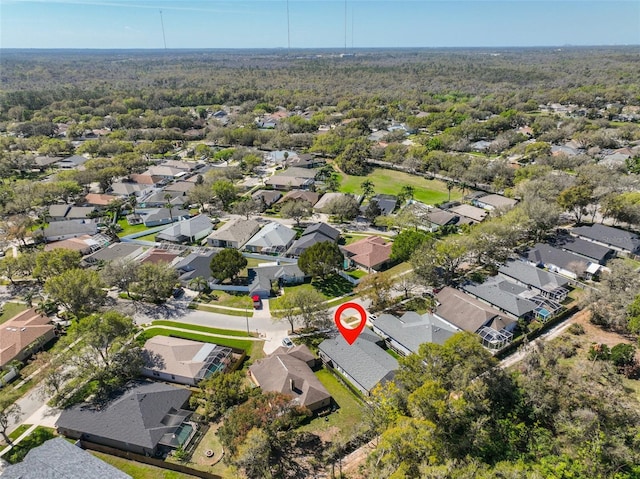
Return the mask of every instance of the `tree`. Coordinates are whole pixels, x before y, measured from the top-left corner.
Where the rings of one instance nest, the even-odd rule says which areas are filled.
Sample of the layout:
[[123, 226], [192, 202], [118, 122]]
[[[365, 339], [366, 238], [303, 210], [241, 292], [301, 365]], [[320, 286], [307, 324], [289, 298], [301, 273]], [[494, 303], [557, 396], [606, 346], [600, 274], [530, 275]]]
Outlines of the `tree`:
[[210, 268], [212, 272], [212, 276], [222, 282], [227, 279], [234, 281], [236, 277], [247, 265], [247, 260], [236, 248], [225, 248], [213, 257], [210, 263]]
[[395, 291], [402, 293], [405, 299], [409, 299], [411, 293], [417, 288], [418, 284], [417, 279], [417, 275], [413, 272], [408, 272], [410, 273], [402, 274], [395, 278], [394, 277], [392, 288]]
[[415, 230], [404, 230], [395, 236], [392, 247], [391, 259], [398, 262], [402, 262], [406, 261], [411, 257], [412, 253], [418, 249], [429, 237], [426, 233]]
[[370, 179], [366, 179], [360, 184], [362, 191], [363, 197], [368, 197], [373, 195], [374, 193], [374, 184]]
[[351, 141], [346, 147], [343, 152], [336, 157], [336, 163], [340, 168], [341, 170], [350, 175], [365, 175], [368, 169], [367, 160], [370, 156], [370, 148], [368, 140], [364, 138], [358, 138]]
[[581, 184], [567, 188], [561, 192], [557, 199], [558, 205], [564, 209], [564, 210], [572, 212], [576, 218], [576, 222], [580, 223], [583, 215], [586, 214], [586, 208], [593, 200], [593, 196], [592, 187], [585, 184]]
[[138, 294], [142, 300], [158, 304], [164, 302], [170, 297], [178, 282], [178, 274], [176, 270], [167, 263], [160, 262], [158, 263], [144, 263], [140, 265], [137, 271], [136, 280], [131, 286], [132, 292]]
[[0, 397], [0, 433], [7, 444], [13, 444], [7, 433], [7, 429], [12, 422], [17, 422], [20, 420], [22, 412], [20, 405], [16, 403], [17, 397], [7, 394]]
[[448, 201], [451, 201], [451, 192], [455, 186], [455, 182], [450, 180], [446, 182], [446, 186], [448, 193]]
[[80, 320], [73, 334], [73, 339], [81, 339], [83, 347], [77, 349], [72, 361], [79, 367], [79, 372], [89, 380], [96, 380], [99, 386], [98, 399], [104, 399], [111, 392], [131, 379], [137, 377], [143, 362], [140, 348], [136, 342], [132, 341], [133, 334], [137, 331], [137, 326], [131, 318], [115, 311], [110, 311], [102, 313], [94, 314]]
[[460, 265], [468, 254], [468, 250], [466, 244], [460, 238], [445, 238], [444, 240], [436, 242], [430, 241], [425, 242], [411, 255], [411, 262], [418, 277], [427, 284], [434, 286], [439, 286], [443, 284], [449, 284], [456, 275]]
[[132, 285], [136, 283], [140, 266], [140, 263], [132, 260], [122, 259], [107, 262], [101, 271], [102, 278], [107, 285], [115, 287], [122, 291], [126, 292], [127, 296], [131, 298], [130, 290]]
[[413, 186], [409, 185], [403, 185], [400, 190], [399, 196], [398, 194], [400, 204], [404, 204], [407, 200], [411, 200], [413, 199], [415, 190]]
[[273, 313], [276, 318], [280, 320], [285, 320], [290, 324], [292, 334], [298, 322], [302, 322], [303, 326], [308, 329], [316, 327], [319, 328], [326, 327], [328, 322], [328, 307], [323, 296], [314, 289], [310, 290], [296, 290], [288, 293], [283, 296], [280, 301], [280, 310]]
[[98, 273], [92, 270], [78, 269], [70, 269], [56, 276], [51, 277], [46, 280], [44, 287], [45, 293], [49, 295], [53, 301], [64, 307], [76, 318], [80, 318], [95, 311], [104, 304], [106, 297], [106, 293], [103, 289], [104, 285]]
[[313, 211], [311, 203], [305, 200], [302, 201], [288, 201], [281, 207], [280, 211], [280, 215], [284, 218], [289, 218], [295, 220], [298, 227], [300, 226], [300, 222], [302, 219], [312, 217]]
[[346, 220], [352, 220], [356, 218], [359, 213], [359, 203], [352, 195], [348, 194], [334, 198], [327, 206], [328, 213], [337, 217], [338, 222], [342, 223]]
[[298, 260], [298, 267], [307, 275], [313, 277], [319, 277], [323, 279], [328, 275], [340, 269], [344, 261], [344, 257], [337, 244], [330, 241], [324, 241], [315, 244], [305, 250], [300, 256]]
[[47, 251], [41, 251], [36, 256], [36, 260], [35, 267], [32, 275], [40, 281], [44, 281], [51, 277], [59, 275], [64, 272], [73, 269], [79, 268], [82, 256], [79, 252], [60, 248]]
[[194, 395], [190, 401], [193, 407], [203, 406], [204, 414], [209, 421], [215, 421], [230, 408], [247, 400], [249, 394], [249, 390], [245, 382], [245, 376], [239, 371], [232, 372], [217, 372], [199, 382], [198, 386], [201, 392]]
[[377, 200], [370, 200], [364, 212], [364, 217], [372, 224], [378, 216], [379, 217], [382, 213]]
[[201, 209], [204, 209], [204, 205], [210, 203], [214, 196], [214, 193], [211, 186], [205, 183], [194, 185], [194, 187], [186, 194], [190, 203], [199, 205]]
[[273, 454], [272, 441], [268, 434], [261, 428], [253, 427], [247, 434], [243, 442], [239, 445], [237, 454], [233, 461], [234, 464], [242, 470], [247, 478], [252, 479], [268, 479], [273, 477], [271, 471], [270, 464]]
[[392, 280], [387, 273], [375, 273], [367, 276], [363, 278], [356, 288], [355, 292], [372, 301], [372, 309], [376, 311], [384, 309], [388, 304], [391, 298], [390, 293], [392, 286]]
[[224, 209], [227, 210], [229, 207], [235, 200], [237, 196], [237, 192], [235, 187], [231, 181], [226, 179], [218, 179], [213, 183], [211, 187], [213, 194], [222, 204]]
[[243, 197], [243, 198], [235, 203], [233, 207], [233, 213], [238, 214], [244, 216], [248, 220], [251, 214], [256, 213], [260, 211], [260, 203], [250, 198]]

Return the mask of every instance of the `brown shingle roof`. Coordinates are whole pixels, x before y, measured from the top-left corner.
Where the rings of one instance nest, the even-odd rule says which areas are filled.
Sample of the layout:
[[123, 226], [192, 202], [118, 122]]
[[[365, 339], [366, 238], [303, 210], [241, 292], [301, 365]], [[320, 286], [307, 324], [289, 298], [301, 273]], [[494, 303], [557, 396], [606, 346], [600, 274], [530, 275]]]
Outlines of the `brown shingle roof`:
[[371, 236], [355, 242], [350, 245], [343, 247], [343, 250], [347, 252], [350, 259], [356, 263], [369, 268], [373, 268], [389, 260], [391, 253], [391, 243], [387, 243], [384, 239], [378, 236]]
[[117, 196], [106, 194], [102, 194], [88, 193], [85, 198], [85, 202], [88, 204], [98, 206], [105, 206], [118, 198]]
[[49, 318], [37, 312], [32, 308], [20, 313], [4, 323], [0, 327], [0, 367], [5, 365], [18, 356], [20, 352], [39, 338], [46, 335], [54, 330], [54, 326], [50, 324]]

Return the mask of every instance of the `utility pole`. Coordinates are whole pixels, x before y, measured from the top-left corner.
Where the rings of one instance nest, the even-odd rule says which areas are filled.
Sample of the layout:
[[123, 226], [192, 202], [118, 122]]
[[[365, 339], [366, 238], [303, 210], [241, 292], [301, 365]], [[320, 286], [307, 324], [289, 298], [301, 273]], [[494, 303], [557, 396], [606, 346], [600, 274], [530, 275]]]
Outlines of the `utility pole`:
[[165, 50], [167, 49], [165, 33], [164, 27], [163, 20], [162, 10], [159, 10], [162, 31], [164, 48]]

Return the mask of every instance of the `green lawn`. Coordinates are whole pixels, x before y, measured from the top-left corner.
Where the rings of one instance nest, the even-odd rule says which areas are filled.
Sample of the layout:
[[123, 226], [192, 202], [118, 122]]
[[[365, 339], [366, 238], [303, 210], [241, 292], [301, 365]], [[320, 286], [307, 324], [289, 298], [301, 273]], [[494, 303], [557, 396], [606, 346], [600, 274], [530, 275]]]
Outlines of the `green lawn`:
[[[307, 290], [314, 290], [318, 292], [327, 300], [348, 294], [353, 291], [354, 285], [347, 280], [341, 277], [336, 274], [326, 278], [325, 280], [316, 279], [310, 283], [306, 283], [298, 285], [284, 287], [285, 294], [296, 291]], [[270, 309], [282, 309], [280, 298], [270, 299]]]
[[90, 453], [107, 463], [124, 472], [129, 475], [134, 479], [191, 479], [196, 477], [194, 476], [167, 470], [153, 466], [101, 453], [94, 451], [90, 451]]
[[23, 424], [19, 426], [12, 432], [12, 433], [8, 435], [11, 440], [14, 441], [21, 435], [30, 427], [31, 427], [31, 424]]
[[158, 233], [159, 232], [156, 232], [137, 238], [136, 239], [144, 241], [156, 242], [155, 238]]
[[398, 275], [402, 273], [406, 272], [412, 269], [412, 265], [408, 262], [403, 262], [392, 267], [385, 271], [385, 274], [392, 276]]
[[354, 278], [355, 279], [360, 279], [366, 276], [367, 276], [368, 273], [360, 269], [356, 269], [354, 270], [345, 272], [349, 275], [349, 276]]
[[1, 324], [10, 319], [19, 313], [27, 309], [27, 305], [19, 303], [7, 302], [2, 309], [2, 314], [0, 314], [0, 324]]
[[48, 440], [54, 437], [55, 430], [52, 428], [38, 426], [25, 438], [21, 442], [16, 445], [7, 453], [2, 457], [11, 464], [15, 464], [22, 461], [28, 452], [32, 449], [41, 445]]
[[253, 311], [252, 307], [248, 307], [246, 311], [240, 311], [221, 308], [216, 307], [212, 305], [199, 303], [192, 303], [197, 310], [205, 311], [215, 313], [241, 317], [253, 317]]
[[119, 219], [117, 224], [122, 228], [122, 231], [118, 233], [118, 236], [121, 237], [140, 232], [144, 231], [148, 229], [144, 224], [134, 225], [129, 225], [126, 218]]
[[143, 332], [138, 338], [141, 343], [152, 337], [160, 335], [163, 336], [169, 336], [209, 343], [214, 343], [223, 346], [245, 350], [249, 355], [255, 343], [259, 343], [262, 347], [262, 341], [251, 341], [238, 339], [238, 340], [205, 335], [203, 334], [170, 330], [159, 327], [151, 327]]
[[246, 331], [230, 330], [210, 327], [186, 323], [184, 323], [166, 320], [158, 320], [152, 322], [152, 326], [168, 326], [175, 327], [214, 334], [242, 337], [248, 337]]
[[[375, 194], [398, 194], [403, 186], [414, 186], [414, 199], [429, 204], [437, 204], [448, 201], [449, 195], [445, 183], [439, 180], [430, 180], [417, 176], [398, 171], [379, 168], [375, 168], [368, 176], [353, 176], [340, 173], [341, 179], [340, 191], [346, 193], [362, 194], [360, 185], [366, 178], [373, 182]], [[462, 193], [458, 188], [454, 188], [451, 192], [451, 200], [462, 198]]]
[[338, 432], [332, 439], [347, 439], [352, 436], [353, 432], [362, 425], [364, 412], [363, 407], [359, 399], [338, 380], [333, 374], [323, 369], [316, 372], [315, 374], [331, 395], [338, 407], [337, 411], [333, 412], [327, 416], [314, 418], [313, 420], [301, 427], [301, 430], [316, 433], [333, 430], [337, 428]]
[[199, 299], [203, 303], [212, 306], [222, 306], [238, 308], [252, 308], [253, 306], [251, 298], [245, 293], [236, 295], [223, 291], [214, 290], [209, 294], [200, 294]]

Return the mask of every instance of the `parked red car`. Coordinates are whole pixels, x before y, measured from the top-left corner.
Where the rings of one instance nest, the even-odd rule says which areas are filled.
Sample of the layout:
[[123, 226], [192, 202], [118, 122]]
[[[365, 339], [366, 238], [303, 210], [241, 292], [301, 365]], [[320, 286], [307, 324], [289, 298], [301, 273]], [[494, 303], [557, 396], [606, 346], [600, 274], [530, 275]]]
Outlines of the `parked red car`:
[[262, 306], [261, 298], [257, 295], [253, 295], [255, 296], [252, 296], [253, 305], [254, 309], [260, 309]]

